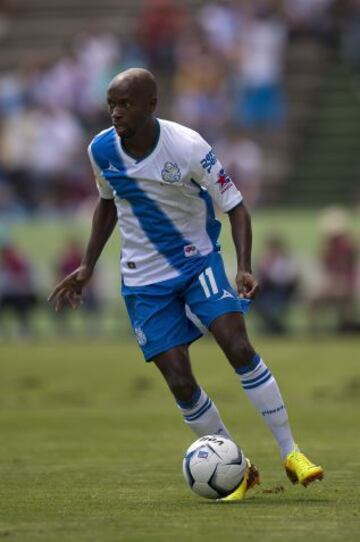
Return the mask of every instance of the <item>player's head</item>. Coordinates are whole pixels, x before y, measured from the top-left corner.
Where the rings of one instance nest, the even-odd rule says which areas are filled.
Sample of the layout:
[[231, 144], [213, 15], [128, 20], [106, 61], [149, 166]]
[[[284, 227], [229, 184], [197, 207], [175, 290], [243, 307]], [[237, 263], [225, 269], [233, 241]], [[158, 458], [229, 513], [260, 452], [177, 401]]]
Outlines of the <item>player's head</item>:
[[119, 136], [123, 138], [131, 138], [148, 125], [152, 118], [157, 102], [157, 87], [155, 79], [151, 72], [147, 70], [139, 68], [132, 68], [120, 73], [113, 78], [108, 87], [107, 92], [107, 100], [112, 122]]

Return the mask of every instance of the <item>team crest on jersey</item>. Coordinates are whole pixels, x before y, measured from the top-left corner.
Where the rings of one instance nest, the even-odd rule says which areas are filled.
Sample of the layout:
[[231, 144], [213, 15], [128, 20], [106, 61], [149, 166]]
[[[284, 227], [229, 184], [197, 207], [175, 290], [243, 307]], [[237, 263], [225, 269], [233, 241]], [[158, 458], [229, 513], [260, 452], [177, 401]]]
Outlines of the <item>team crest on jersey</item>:
[[181, 173], [179, 168], [177, 164], [169, 161], [167, 161], [164, 165], [164, 166], [161, 172], [161, 176], [163, 180], [164, 181], [168, 183], [175, 183], [180, 181], [181, 177]]
[[147, 338], [144, 332], [141, 327], [138, 326], [134, 328], [134, 332], [137, 340], [140, 346], [144, 346], [147, 342]]
[[220, 193], [222, 194], [229, 189], [233, 185], [232, 180], [230, 176], [226, 174], [224, 169], [221, 169], [218, 174], [218, 179], [216, 182], [219, 186]]

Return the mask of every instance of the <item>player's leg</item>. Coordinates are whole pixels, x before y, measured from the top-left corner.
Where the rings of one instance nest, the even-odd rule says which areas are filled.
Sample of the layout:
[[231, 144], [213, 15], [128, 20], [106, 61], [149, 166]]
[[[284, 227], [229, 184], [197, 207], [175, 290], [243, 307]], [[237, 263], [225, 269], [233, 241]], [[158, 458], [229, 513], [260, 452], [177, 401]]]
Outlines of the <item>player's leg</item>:
[[192, 372], [187, 345], [179, 345], [154, 357], [153, 362], [158, 367], [175, 399], [177, 404], [183, 415], [185, 423], [199, 436], [210, 434], [220, 434], [224, 436], [230, 436], [224, 424], [214, 403], [203, 389], [198, 385]]
[[213, 321], [209, 328], [240, 378], [243, 389], [254, 406], [262, 416], [265, 422], [271, 431], [279, 446], [286, 471], [288, 476], [293, 483], [301, 482], [306, 487], [311, 481], [323, 478], [323, 469], [310, 462], [298, 448], [293, 439], [286, 408], [277, 383], [271, 372], [260, 357], [254, 350], [248, 338], [243, 316], [239, 313], [226, 313]]
[[[199, 437], [209, 434], [217, 434], [231, 438], [221, 419], [218, 411], [215, 405], [203, 389], [200, 388], [196, 381], [192, 372], [187, 345], [182, 345], [174, 348], [155, 357], [153, 360], [155, 364], [161, 372], [174, 396], [178, 406], [182, 412], [185, 421], [189, 426]], [[257, 484], [259, 484], [259, 474], [255, 466], [251, 464], [250, 460], [246, 458], [247, 466], [244, 477], [240, 485], [230, 496], [220, 500], [229, 501], [240, 501], [244, 498], [247, 491]]]
[[214, 320], [210, 326], [210, 330], [229, 361], [239, 376], [242, 386], [252, 403], [261, 415], [274, 436], [280, 448], [282, 457], [285, 458], [296, 447], [290, 427], [287, 412], [277, 382], [264, 362], [255, 351], [248, 338], [243, 315], [239, 313], [226, 313]]
[[[225, 273], [223, 264], [220, 255], [212, 254], [208, 261], [208, 266], [189, 286], [187, 290], [187, 301], [191, 309], [204, 325], [208, 327], [239, 376], [244, 390], [254, 406], [262, 416], [279, 445], [282, 456], [286, 462], [290, 456], [294, 458], [297, 479], [305, 485], [306, 479], [310, 480], [322, 477], [322, 469], [312, 464], [298, 451], [293, 439], [284, 402], [275, 379], [268, 368], [252, 346], [247, 335], [244, 319], [242, 313], [246, 311], [246, 304], [244, 300], [239, 299], [229, 283]], [[290, 468], [294, 470], [294, 464]]]
[[256, 353], [248, 338], [242, 311], [244, 305], [233, 290], [227, 279], [221, 257], [217, 254], [213, 254], [208, 260], [209, 265], [204, 270], [189, 286], [186, 293], [186, 299], [191, 309], [210, 330], [235, 370], [239, 374], [243, 387], [256, 409], [261, 413], [276, 439], [284, 457], [294, 449], [295, 445], [291, 432], [285, 407], [277, 383], [264, 363]]
[[123, 294], [133, 330], [146, 361], [153, 361], [163, 375], [183, 415], [184, 420], [195, 433], [199, 436], [218, 433], [227, 436], [228, 432], [221, 419], [215, 405], [204, 390], [198, 385], [192, 373], [188, 351], [188, 345], [203, 335], [198, 328], [187, 318], [183, 300], [178, 297], [177, 292], [179, 285], [178, 279], [172, 279], [159, 284], [138, 288], [123, 287]]

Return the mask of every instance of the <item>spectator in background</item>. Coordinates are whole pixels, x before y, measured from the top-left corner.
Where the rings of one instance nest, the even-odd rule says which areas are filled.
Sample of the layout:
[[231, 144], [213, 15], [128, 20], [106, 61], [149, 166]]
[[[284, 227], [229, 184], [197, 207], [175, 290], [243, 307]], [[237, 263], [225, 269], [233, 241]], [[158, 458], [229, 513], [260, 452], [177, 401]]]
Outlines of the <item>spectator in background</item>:
[[86, 73], [78, 61], [72, 46], [70, 46], [66, 54], [60, 57], [57, 61], [42, 72], [32, 88], [32, 97], [35, 105], [42, 107], [55, 108], [65, 108], [70, 110], [78, 107], [80, 102], [80, 89], [86, 85], [87, 80]]
[[340, 208], [333, 208], [326, 211], [320, 221], [320, 225], [322, 236], [322, 244], [320, 252], [320, 273], [319, 282], [310, 300], [310, 317], [311, 331], [318, 331], [320, 327], [318, 319], [323, 315], [325, 310], [334, 312], [336, 319], [337, 332], [343, 332], [360, 331], [360, 324], [356, 316], [357, 284], [357, 269], [358, 249], [357, 244], [350, 231], [348, 216], [345, 211]]
[[254, 310], [260, 319], [263, 332], [273, 334], [284, 334], [289, 332], [287, 317], [299, 285], [299, 269], [295, 260], [289, 252], [283, 239], [278, 236], [273, 236], [268, 238], [265, 244], [263, 252], [256, 266], [256, 274], [259, 280], [261, 287], [254, 305]]
[[222, 0], [222, 1], [207, 3], [200, 9], [197, 19], [202, 30], [205, 34], [210, 48], [215, 50], [221, 53], [225, 59], [231, 62], [238, 43], [239, 34], [242, 30], [242, 26], [244, 22], [242, 17], [241, 6], [236, 2], [228, 0]]
[[0, 109], [1, 117], [8, 116], [23, 112], [28, 104], [28, 95], [27, 97], [28, 87], [27, 82], [23, 72], [20, 67], [19, 69], [2, 74], [0, 78]]
[[[77, 117], [69, 109], [47, 106], [33, 111], [34, 130], [31, 156], [28, 163], [28, 168], [33, 181], [33, 186], [38, 188], [39, 200], [42, 193], [50, 199], [49, 204], [44, 198], [43, 203], [47, 206], [56, 203], [61, 207], [71, 209], [79, 200], [78, 185], [81, 180], [81, 172], [78, 167], [83, 163], [83, 151], [86, 146], [86, 140], [84, 131]], [[80, 198], [85, 195], [80, 190]]]
[[223, 129], [227, 119], [227, 82], [226, 71], [222, 57], [216, 50], [210, 48], [204, 35], [197, 26], [189, 29], [179, 40], [177, 48], [177, 71], [175, 76], [173, 114], [174, 118], [177, 122], [185, 124], [198, 131], [205, 137], [211, 141], [218, 137]]
[[263, 128], [273, 129], [279, 127], [284, 120], [285, 114], [283, 79], [285, 49], [287, 41], [287, 28], [285, 20], [280, 15], [270, 4], [262, 3], [254, 6], [255, 12], [253, 18], [248, 20], [243, 32], [240, 37], [240, 46], [238, 54], [237, 71], [234, 82], [234, 101], [233, 108], [235, 121], [241, 126], [258, 129]]
[[43, 68], [31, 87], [31, 99], [33, 104], [38, 107], [47, 107], [51, 109], [65, 109], [76, 115], [84, 126], [89, 130], [95, 129], [103, 122], [105, 114], [104, 102], [101, 97], [108, 80], [120, 64], [122, 53], [120, 42], [115, 36], [109, 33], [96, 32], [79, 35], [68, 47], [66, 53], [50, 65]]
[[12, 313], [15, 317], [17, 322], [18, 328], [17, 332], [20, 337], [27, 337], [31, 336], [33, 332], [32, 325], [32, 316], [35, 308], [38, 302], [34, 278], [33, 270], [25, 255], [13, 244], [5, 240], [0, 245], [0, 322], [2, 328], [4, 323], [4, 316], [8, 313]]
[[175, 67], [175, 48], [178, 37], [184, 28], [187, 20], [187, 14], [184, 8], [174, 0], [148, 0], [144, 9], [140, 15], [138, 27], [137, 37], [149, 67], [160, 74], [172, 75]]
[[263, 154], [260, 146], [245, 133], [238, 130], [231, 130], [225, 138], [215, 145], [216, 153], [223, 157], [222, 161], [228, 173], [236, 185], [243, 195], [247, 205], [250, 208], [254, 208], [259, 200], [263, 170]]
[[20, 203], [26, 211], [32, 211], [37, 207], [36, 196], [36, 191], [30, 179], [28, 165], [32, 159], [32, 153], [34, 132], [36, 128], [32, 118], [32, 112], [29, 108], [22, 112], [18, 112], [5, 116], [0, 127], [0, 149], [1, 161], [4, 171], [4, 175], [8, 182], [11, 191], [13, 191]]
[[74, 48], [76, 59], [81, 71], [84, 75], [85, 79], [85, 84], [78, 88], [75, 96], [76, 100], [74, 112], [76, 111], [80, 114], [82, 122], [88, 129], [96, 131], [99, 125], [102, 125], [107, 117], [107, 113], [103, 98], [108, 82], [118, 70], [124, 58], [125, 48], [118, 38], [112, 33], [93, 29], [77, 39]]
[[[20, 199], [27, 203], [30, 211], [37, 209], [41, 204], [44, 209], [53, 208], [57, 205], [63, 208], [73, 208], [79, 199], [88, 194], [88, 191], [84, 193], [79, 185], [82, 181], [84, 162], [83, 152], [86, 147], [86, 141], [84, 131], [78, 119], [70, 110], [47, 106], [28, 109], [23, 115], [12, 116], [4, 121], [2, 136], [2, 153], [4, 162], [7, 167], [12, 186], [16, 189]], [[62, 197], [64, 193], [67, 200]]]

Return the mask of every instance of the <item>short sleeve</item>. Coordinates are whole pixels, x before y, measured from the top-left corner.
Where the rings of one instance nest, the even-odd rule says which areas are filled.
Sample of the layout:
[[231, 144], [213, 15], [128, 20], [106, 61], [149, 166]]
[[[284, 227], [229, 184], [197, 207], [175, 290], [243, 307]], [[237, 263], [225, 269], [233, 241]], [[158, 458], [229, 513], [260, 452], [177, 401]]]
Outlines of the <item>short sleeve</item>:
[[233, 182], [229, 175], [227, 175], [221, 163], [217, 158], [214, 152], [208, 143], [198, 134], [193, 145], [191, 163], [191, 169], [194, 181], [208, 190], [212, 198], [223, 212], [228, 212], [243, 201], [242, 195]]
[[113, 190], [102, 174], [100, 169], [96, 162], [91, 148], [91, 143], [88, 148], [88, 153], [90, 161], [93, 171], [98, 191], [101, 198], [108, 199], [114, 199], [114, 195]]

